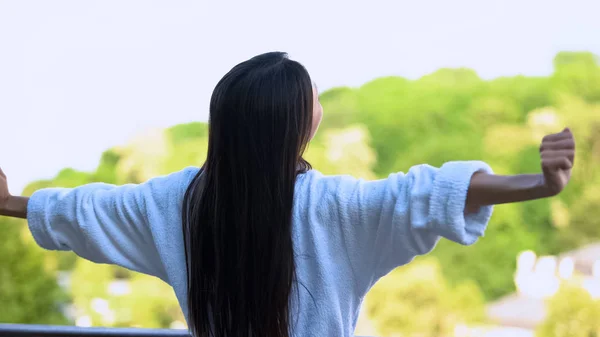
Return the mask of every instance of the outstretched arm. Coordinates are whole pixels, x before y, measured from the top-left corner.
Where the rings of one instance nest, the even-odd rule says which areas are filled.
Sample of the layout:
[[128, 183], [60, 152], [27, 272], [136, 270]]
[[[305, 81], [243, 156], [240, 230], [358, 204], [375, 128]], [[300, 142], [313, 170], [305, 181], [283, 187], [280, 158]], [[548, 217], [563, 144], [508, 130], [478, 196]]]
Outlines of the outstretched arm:
[[80, 256], [93, 262], [115, 264], [136, 271], [156, 276], [166, 281], [166, 270], [160, 254], [161, 243], [171, 232], [178, 233], [170, 228], [181, 222], [173, 209], [179, 212], [184, 192], [196, 171], [194, 168], [151, 179], [141, 184], [130, 184], [119, 186], [100, 183], [92, 183], [73, 188], [47, 188], [36, 191], [30, 198], [9, 196], [5, 174], [0, 174], [0, 215], [27, 218], [29, 228], [38, 245], [49, 250], [73, 251]]
[[474, 174], [471, 180], [467, 196], [466, 209], [467, 213], [475, 211], [482, 206], [525, 201], [544, 198], [556, 195], [562, 191], [569, 181], [574, 161], [575, 145], [574, 136], [568, 128], [561, 132], [544, 137], [540, 148], [542, 173], [507, 176], [493, 175], [479, 172]]
[[360, 296], [364, 295], [379, 278], [398, 266], [408, 263], [416, 256], [426, 254], [431, 251], [442, 237], [464, 245], [474, 244], [484, 233], [493, 211], [492, 205], [538, 199], [556, 195], [564, 188], [570, 177], [570, 170], [573, 164], [574, 142], [569, 129], [558, 134], [545, 137], [540, 147], [542, 174], [506, 176], [494, 175], [492, 169], [486, 163], [475, 161], [449, 162], [438, 168], [427, 165], [412, 166], [407, 173], [394, 173], [384, 180], [366, 181], [343, 176], [329, 177], [313, 175], [306, 203], [310, 205], [299, 212], [301, 221], [312, 222], [328, 235], [317, 233], [322, 240], [339, 240], [331, 245], [340, 248], [342, 259], [347, 259]]

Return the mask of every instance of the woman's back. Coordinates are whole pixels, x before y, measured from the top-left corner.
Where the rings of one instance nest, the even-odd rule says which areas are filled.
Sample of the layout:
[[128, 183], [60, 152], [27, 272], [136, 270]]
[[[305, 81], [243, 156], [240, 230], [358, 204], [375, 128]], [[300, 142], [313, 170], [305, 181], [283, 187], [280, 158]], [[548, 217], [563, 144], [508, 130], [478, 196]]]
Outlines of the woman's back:
[[[411, 261], [414, 256], [431, 251], [441, 234], [462, 244], [471, 244], [481, 235], [491, 214], [491, 207], [485, 207], [465, 220], [463, 214], [468, 184], [473, 172], [490, 169], [481, 162], [453, 162], [439, 169], [424, 165], [414, 167], [406, 174], [394, 174], [383, 180], [368, 182], [345, 176], [325, 176], [314, 170], [299, 175], [295, 187], [292, 227], [297, 279], [290, 298], [290, 323], [293, 336], [352, 336], [362, 299], [372, 285], [395, 267]], [[143, 184], [116, 187], [104, 184], [92, 184], [73, 189], [45, 189], [35, 193], [29, 201], [29, 225], [36, 241], [46, 249], [72, 250], [81, 256], [95, 262], [115, 264], [160, 278], [172, 286], [187, 318], [188, 297], [184, 243], [180, 224], [184, 193], [200, 169], [189, 168], [167, 176], [155, 178]], [[464, 201], [453, 203], [446, 202], [455, 196]], [[231, 205], [232, 213], [237, 209]]]

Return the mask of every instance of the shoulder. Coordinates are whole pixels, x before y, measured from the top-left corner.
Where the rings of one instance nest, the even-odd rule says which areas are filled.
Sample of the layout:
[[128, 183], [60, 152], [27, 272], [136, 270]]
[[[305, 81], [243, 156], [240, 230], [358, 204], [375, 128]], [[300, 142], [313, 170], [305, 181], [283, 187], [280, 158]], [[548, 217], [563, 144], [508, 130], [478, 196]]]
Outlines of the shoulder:
[[153, 178], [144, 183], [154, 189], [158, 187], [187, 188], [194, 178], [200, 171], [200, 169], [196, 167], [187, 167], [181, 170], [171, 173]]
[[[193, 180], [200, 171], [199, 167], [186, 167], [184, 169], [164, 175], [152, 178], [138, 186], [142, 187], [141, 191], [145, 196], [147, 200], [152, 200], [158, 203], [162, 203], [175, 204], [179, 206], [183, 199], [186, 191]], [[178, 201], [175, 203], [172, 201]]]
[[298, 175], [296, 183], [297, 187], [306, 188], [304, 187], [321, 188], [325, 188], [338, 187], [342, 185], [355, 184], [363, 181], [363, 179], [359, 179], [349, 175], [326, 175], [317, 170], [312, 169], [304, 173]]
[[298, 176], [296, 184], [296, 195], [300, 196], [303, 194], [322, 194], [331, 196], [335, 195], [339, 197], [349, 196], [358, 192], [365, 192], [369, 193], [376, 192], [387, 185], [401, 181], [405, 174], [401, 172], [390, 174], [387, 178], [381, 179], [369, 180], [348, 175], [326, 175], [316, 170], [311, 170]]
[[355, 213], [368, 206], [369, 203], [376, 202], [385, 192], [385, 188], [389, 183], [389, 179], [373, 180], [367, 180], [354, 177], [350, 175], [325, 175], [315, 170], [311, 170], [298, 176], [295, 192], [295, 203], [299, 205], [299, 210], [318, 213], [321, 218], [326, 217], [329, 221], [333, 221], [338, 215], [345, 219], [344, 212]]
[[304, 173], [298, 175], [295, 188], [295, 198], [301, 198], [310, 196], [312, 199], [319, 196], [323, 197], [328, 196], [332, 196], [352, 188], [361, 182], [361, 179], [358, 179], [349, 175], [326, 175], [316, 170], [312, 169]]

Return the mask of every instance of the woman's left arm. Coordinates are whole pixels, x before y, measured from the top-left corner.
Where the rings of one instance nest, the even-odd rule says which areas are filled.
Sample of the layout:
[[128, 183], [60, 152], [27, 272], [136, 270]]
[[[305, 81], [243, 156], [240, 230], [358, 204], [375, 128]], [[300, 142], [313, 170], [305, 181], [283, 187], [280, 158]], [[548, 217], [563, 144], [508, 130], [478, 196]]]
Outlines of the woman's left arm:
[[[7, 192], [0, 192], [3, 196], [0, 206], [0, 214], [13, 217], [26, 218], [31, 232], [38, 245], [49, 250], [73, 251], [78, 255], [93, 262], [119, 265], [129, 269], [165, 279], [165, 270], [160, 258], [159, 242], [170, 227], [180, 225], [181, 221], [180, 213], [182, 197], [191, 174], [184, 170], [170, 175], [154, 178], [141, 184], [114, 185], [101, 183], [92, 183], [73, 188], [47, 188], [36, 191], [30, 198], [10, 196]], [[0, 181], [0, 191], [5, 190]]]
[[25, 197], [18, 197], [10, 195], [8, 188], [7, 177], [0, 167], [0, 216], [6, 216], [20, 218], [26, 218], [27, 211], [27, 207], [29, 198]]
[[27, 215], [27, 207], [29, 199], [28, 197], [18, 196], [12, 196], [10, 195], [4, 199], [0, 204], [0, 216], [5, 216], [26, 219]]

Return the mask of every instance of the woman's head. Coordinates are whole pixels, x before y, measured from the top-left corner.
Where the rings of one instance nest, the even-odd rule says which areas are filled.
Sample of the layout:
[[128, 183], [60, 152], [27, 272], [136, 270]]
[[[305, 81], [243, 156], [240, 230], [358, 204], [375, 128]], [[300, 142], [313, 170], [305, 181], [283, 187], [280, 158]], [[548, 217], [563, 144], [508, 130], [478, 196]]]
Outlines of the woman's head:
[[193, 333], [198, 336], [232, 337], [245, 336], [289, 337], [289, 299], [295, 279], [295, 266], [292, 239], [292, 212], [295, 181], [298, 173], [308, 170], [310, 166], [301, 156], [308, 143], [318, 128], [322, 112], [314, 86], [305, 68], [297, 62], [289, 60], [286, 54], [274, 52], [260, 55], [237, 65], [220, 80], [213, 93], [210, 104], [209, 145], [207, 161], [186, 191], [182, 210], [188, 278], [188, 322]]
[[302, 161], [301, 156], [306, 146], [316, 131], [321, 118], [322, 111], [315, 88], [306, 69], [299, 63], [289, 59], [285, 53], [272, 52], [259, 55], [237, 65], [220, 80], [214, 89], [210, 105], [210, 122], [209, 157], [211, 151], [223, 154], [241, 152], [237, 161], [271, 163], [275, 165], [288, 165]]

